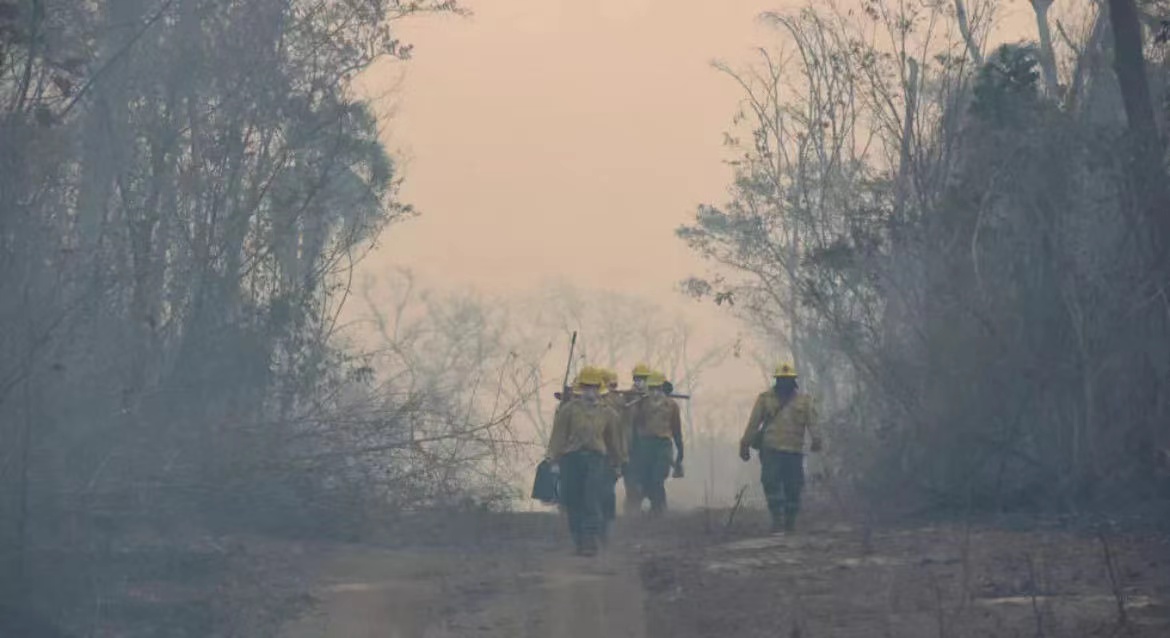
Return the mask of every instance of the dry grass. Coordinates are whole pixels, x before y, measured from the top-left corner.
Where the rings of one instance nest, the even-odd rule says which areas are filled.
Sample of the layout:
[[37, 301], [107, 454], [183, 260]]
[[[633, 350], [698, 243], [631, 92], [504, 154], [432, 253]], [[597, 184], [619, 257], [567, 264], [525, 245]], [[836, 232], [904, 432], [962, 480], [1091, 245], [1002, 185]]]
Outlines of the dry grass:
[[[679, 552], [671, 549], [647, 557], [646, 578], [650, 635], [683, 638], [718, 635], [753, 636], [954, 638], [970, 636], [1170, 636], [1170, 543], [1165, 535], [1113, 533], [1104, 544], [1097, 534], [1071, 531], [1065, 526], [1039, 524], [1021, 529], [952, 523], [901, 527], [883, 526], [867, 534], [863, 528], [811, 516], [801, 533], [784, 537], [765, 537], [763, 512], [741, 512], [742, 532]], [[867, 535], [873, 551], [864, 547]]]

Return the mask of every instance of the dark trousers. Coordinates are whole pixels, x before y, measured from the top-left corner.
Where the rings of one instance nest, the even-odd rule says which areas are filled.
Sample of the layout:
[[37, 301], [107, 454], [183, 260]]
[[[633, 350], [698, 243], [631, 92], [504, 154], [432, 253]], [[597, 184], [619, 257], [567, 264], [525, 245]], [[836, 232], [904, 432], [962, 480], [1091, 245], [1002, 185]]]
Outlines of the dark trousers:
[[607, 477], [611, 472], [603, 454], [597, 452], [581, 450], [565, 454], [560, 460], [561, 484], [560, 498], [566, 510], [570, 532], [578, 549], [587, 548], [596, 548], [598, 535], [603, 525], [603, 500], [607, 485]]
[[643, 498], [640, 487], [636, 479], [631, 472], [632, 464], [628, 463], [623, 467], [623, 474], [622, 479], [626, 495], [624, 507], [624, 511], [627, 516], [640, 511], [641, 505]]
[[784, 451], [764, 448], [759, 455], [761, 466], [761, 481], [768, 505], [774, 524], [781, 524], [790, 529], [794, 526], [796, 516], [799, 511], [801, 495], [804, 482], [803, 453]]
[[652, 513], [661, 513], [666, 507], [666, 499], [665, 482], [670, 473], [672, 462], [671, 458], [672, 440], [663, 438], [635, 437], [631, 445], [629, 471], [637, 490], [632, 493], [627, 489], [627, 510], [636, 511], [640, 509], [642, 498], [649, 498]]

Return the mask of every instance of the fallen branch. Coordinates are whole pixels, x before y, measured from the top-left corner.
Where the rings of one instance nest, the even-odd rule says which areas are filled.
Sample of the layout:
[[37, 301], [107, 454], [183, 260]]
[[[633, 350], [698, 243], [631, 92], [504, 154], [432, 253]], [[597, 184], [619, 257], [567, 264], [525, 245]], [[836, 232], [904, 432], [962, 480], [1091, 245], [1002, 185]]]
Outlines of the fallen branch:
[[725, 532], [730, 529], [735, 517], [741, 506], [748, 487], [747, 485], [743, 485], [737, 492], [733, 506], [730, 511], [724, 528]]
[[1108, 537], [1104, 529], [1098, 529], [1098, 537], [1102, 546], [1105, 563], [1117, 609], [1119, 626], [1124, 627], [1128, 625], [1128, 619], [1126, 610], [1124, 590], [1120, 578], [1116, 563]]

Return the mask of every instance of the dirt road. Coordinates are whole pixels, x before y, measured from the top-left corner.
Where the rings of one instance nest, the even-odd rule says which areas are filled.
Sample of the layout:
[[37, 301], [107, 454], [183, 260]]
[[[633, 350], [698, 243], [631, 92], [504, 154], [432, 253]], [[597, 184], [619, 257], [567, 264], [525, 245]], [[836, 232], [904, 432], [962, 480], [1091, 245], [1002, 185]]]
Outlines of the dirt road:
[[393, 550], [364, 546], [335, 547], [317, 569], [314, 610], [285, 626], [282, 638], [442, 638], [472, 636], [487, 638], [702, 638], [727, 635], [748, 638], [782, 635], [855, 637], [1114, 636], [1122, 629], [1132, 638], [1162, 638], [1170, 633], [1170, 537], [1160, 533], [1113, 533], [1107, 538], [1064, 524], [993, 525], [975, 526], [924, 522], [865, 530], [853, 524], [810, 518], [804, 530], [788, 537], [768, 537], [763, 512], [746, 512], [729, 528], [727, 514], [678, 514], [657, 522], [635, 522], [617, 530], [611, 550], [593, 560], [571, 556], [555, 515], [535, 520], [548, 528], [534, 532], [532, 526], [487, 531], [467, 524], [476, 538]]
[[472, 635], [487, 638], [598, 638], [642, 638], [645, 634], [642, 591], [636, 566], [626, 548], [619, 546], [596, 558], [588, 559], [567, 555], [564, 545], [549, 542], [523, 547], [497, 547], [475, 551], [443, 549], [415, 550], [383, 550], [361, 546], [342, 547], [333, 552], [321, 566], [316, 609], [286, 626], [283, 638], [443, 638]]

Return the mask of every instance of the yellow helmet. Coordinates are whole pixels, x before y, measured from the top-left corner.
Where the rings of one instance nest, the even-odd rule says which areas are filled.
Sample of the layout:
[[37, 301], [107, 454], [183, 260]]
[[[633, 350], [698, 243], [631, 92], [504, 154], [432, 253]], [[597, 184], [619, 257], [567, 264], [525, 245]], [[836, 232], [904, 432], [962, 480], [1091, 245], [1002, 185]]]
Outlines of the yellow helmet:
[[605, 369], [598, 368], [598, 370], [600, 377], [602, 381], [599, 386], [599, 395], [605, 395], [609, 393], [609, 383], [605, 373]]
[[666, 377], [662, 372], [656, 371], [652, 371], [648, 376], [647, 386], [653, 388], [663, 386], [666, 381]]
[[634, 368], [632, 372], [632, 377], [636, 378], [641, 377], [650, 377], [653, 371], [647, 364], [643, 363], [638, 363]]
[[794, 379], [798, 377], [795, 367], [787, 361], [776, 366], [773, 373], [773, 378], [792, 378]]
[[601, 370], [603, 378], [606, 385], [616, 384], [618, 381], [618, 377], [617, 373], [613, 370], [608, 368]]
[[580, 371], [577, 378], [577, 382], [582, 386], [598, 386], [600, 387], [605, 385], [602, 370], [592, 366], [587, 366]]

